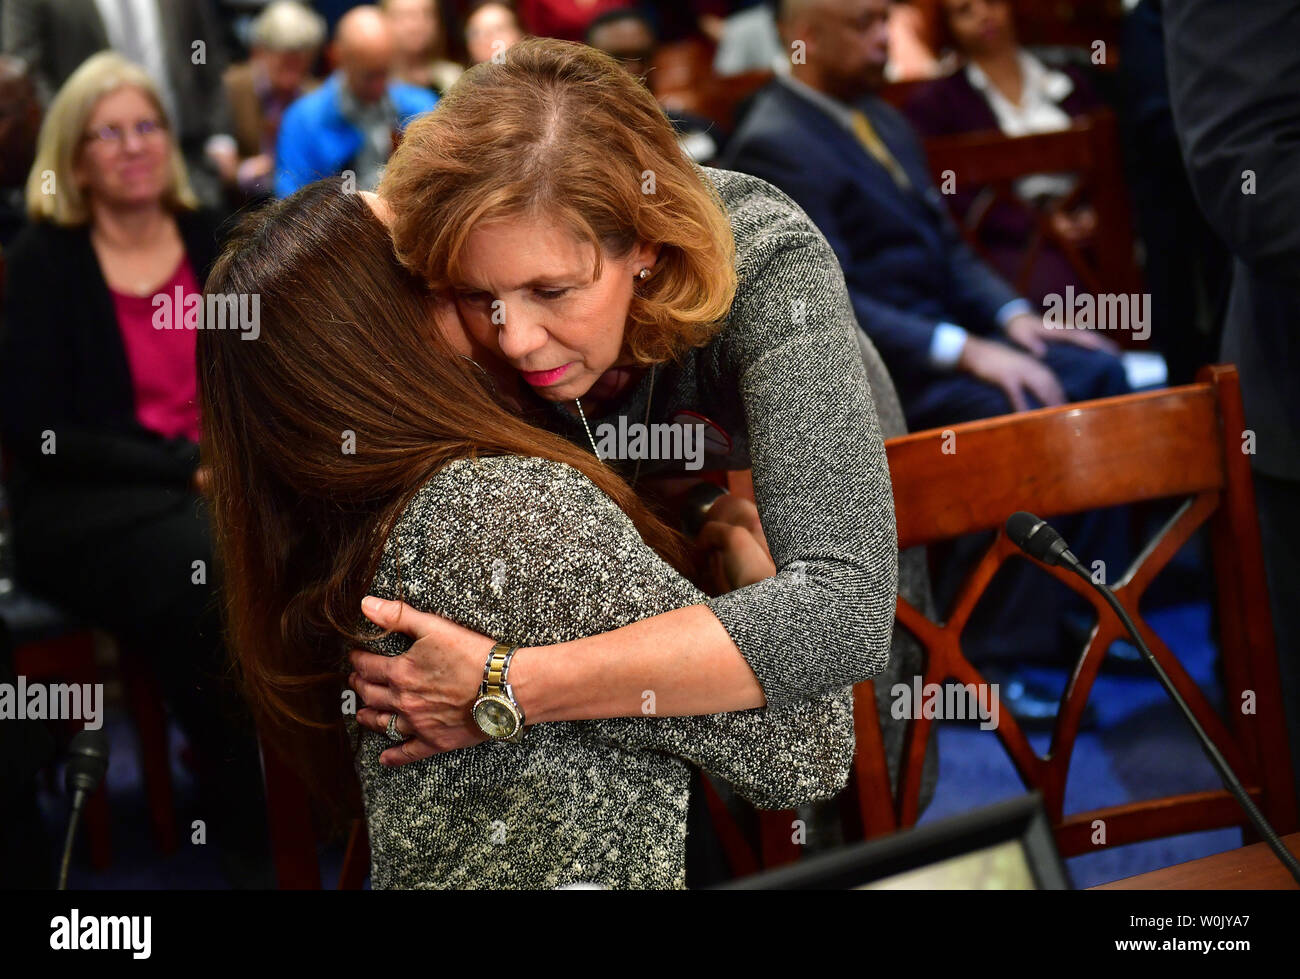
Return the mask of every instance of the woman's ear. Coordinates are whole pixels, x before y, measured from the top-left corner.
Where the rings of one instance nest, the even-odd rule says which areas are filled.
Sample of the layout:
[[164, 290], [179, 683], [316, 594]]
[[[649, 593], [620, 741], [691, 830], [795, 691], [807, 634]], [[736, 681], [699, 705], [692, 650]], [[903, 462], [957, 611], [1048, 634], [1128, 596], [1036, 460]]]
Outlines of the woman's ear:
[[632, 255], [629, 263], [633, 276], [638, 276], [641, 268], [649, 268], [653, 272], [657, 265], [662, 247], [660, 243], [639, 242]]

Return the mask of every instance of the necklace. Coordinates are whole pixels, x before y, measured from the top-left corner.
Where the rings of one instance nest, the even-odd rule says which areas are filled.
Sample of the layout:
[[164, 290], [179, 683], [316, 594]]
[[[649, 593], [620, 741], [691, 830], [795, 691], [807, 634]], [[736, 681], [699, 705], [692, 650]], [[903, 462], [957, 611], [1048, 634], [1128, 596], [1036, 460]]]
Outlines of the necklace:
[[[584, 428], [588, 436], [589, 441], [598, 460], [604, 462], [593, 436], [579, 398], [574, 398], [575, 403]], [[651, 365], [651, 371], [644, 426], [648, 429], [650, 420], [651, 407], [653, 399], [655, 379], [656, 365]], [[638, 459], [633, 473], [632, 486], [636, 486], [642, 461]]]

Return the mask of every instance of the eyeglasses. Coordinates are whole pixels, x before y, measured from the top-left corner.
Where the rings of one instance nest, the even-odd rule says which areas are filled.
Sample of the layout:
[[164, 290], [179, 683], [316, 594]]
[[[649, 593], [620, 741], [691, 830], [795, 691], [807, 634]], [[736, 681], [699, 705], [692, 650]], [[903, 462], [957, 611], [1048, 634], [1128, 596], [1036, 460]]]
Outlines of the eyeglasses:
[[[126, 139], [126, 131], [123, 127], [115, 125], [106, 125], [87, 132], [85, 138], [86, 142], [94, 142], [109, 146], [123, 146]], [[157, 120], [140, 120], [129, 127], [143, 142], [165, 131], [166, 127], [163, 123]]]

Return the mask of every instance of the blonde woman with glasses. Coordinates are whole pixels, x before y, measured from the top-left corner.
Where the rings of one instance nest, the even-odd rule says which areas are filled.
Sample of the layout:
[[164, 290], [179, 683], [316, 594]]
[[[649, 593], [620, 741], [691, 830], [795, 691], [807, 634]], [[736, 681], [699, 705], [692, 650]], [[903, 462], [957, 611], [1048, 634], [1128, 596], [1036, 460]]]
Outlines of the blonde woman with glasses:
[[109, 630], [128, 648], [151, 657], [165, 692], [200, 764], [205, 820], [232, 883], [269, 884], [258, 760], [252, 735], [235, 721], [234, 701], [217, 680], [225, 658], [213, 601], [214, 573], [208, 518], [199, 490], [195, 307], [216, 250], [215, 220], [198, 208], [170, 122], [147, 73], [113, 52], [95, 54], [73, 73], [48, 108], [27, 188], [28, 225], [8, 253], [0, 394], [19, 579], [87, 623]]

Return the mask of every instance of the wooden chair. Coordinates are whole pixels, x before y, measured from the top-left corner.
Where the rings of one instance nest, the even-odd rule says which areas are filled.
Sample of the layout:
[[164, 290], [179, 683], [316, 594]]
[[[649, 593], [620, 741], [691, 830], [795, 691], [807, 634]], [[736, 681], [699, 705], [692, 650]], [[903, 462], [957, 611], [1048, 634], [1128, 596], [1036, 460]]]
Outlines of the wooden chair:
[[[283, 890], [322, 890], [317, 840], [309, 794], [301, 779], [264, 737], [260, 739], [268, 813], [268, 826], [273, 862], [279, 888]], [[370, 870], [370, 854], [365, 819], [354, 819], [337, 886], [339, 890], [360, 890]]]
[[1106, 66], [1113, 66], [1117, 61], [1117, 51], [1124, 15], [1123, 0], [1070, 0], [1070, 2], [1050, 3], [1031, 2], [1015, 4], [1017, 33], [1022, 45], [1073, 47], [1089, 50], [1095, 41], [1104, 41], [1107, 46]]
[[[900, 548], [931, 544], [996, 528], [998, 535], [965, 581], [948, 622], [936, 624], [900, 598], [896, 618], [926, 649], [925, 683], [982, 683], [981, 675], [962, 653], [961, 632], [1000, 565], [1009, 558], [1025, 559], [1001, 529], [1007, 516], [1021, 508], [1046, 518], [1141, 501], [1183, 499], [1181, 506], [1112, 588], [1157, 658], [1269, 821], [1282, 835], [1298, 828], [1296, 806], [1249, 460], [1243, 449], [1244, 424], [1237, 373], [1232, 366], [1205, 367], [1195, 385], [1025, 412], [910, 435], [887, 441]], [[1072, 573], [1039, 565], [1098, 609], [1099, 620], [1065, 690], [1047, 756], [1036, 754], [1015, 719], [1003, 711], [996, 734], [1026, 786], [1041, 791], [1063, 856], [1091, 853], [1094, 820], [1104, 820], [1108, 845], [1113, 846], [1172, 835], [1236, 826], [1251, 830], [1235, 799], [1223, 789], [1141, 800], [1084, 812], [1064, 812], [1066, 781], [1084, 707], [1109, 644], [1125, 635], [1117, 617], [1101, 598]], [[1208, 521], [1210, 532], [1220, 630], [1219, 642], [1230, 717], [1224, 721], [1140, 612], [1142, 594], [1179, 549]], [[868, 683], [854, 688], [858, 749], [849, 790], [858, 806], [864, 838], [914, 825], [918, 817], [922, 766], [933, 721], [922, 718], [909, 722], [897, 798], [891, 795], [874, 696]], [[1255, 693], [1255, 714], [1235, 709], [1246, 690]], [[788, 828], [788, 813], [763, 813], [764, 821]]]
[[917, 80], [897, 81], [885, 85], [876, 92], [877, 96], [887, 103], [895, 108], [900, 109], [910, 101], [918, 92], [931, 83], [931, 79], [915, 79]]
[[688, 100], [704, 87], [713, 76], [712, 67], [714, 45], [702, 38], [689, 38], [684, 40], [663, 45], [655, 51], [647, 78], [652, 92], [661, 102], [675, 108], [689, 108], [676, 100]]
[[[0, 614], [13, 636], [15, 672], [33, 682], [68, 682], [80, 685], [100, 683], [103, 678], [95, 659], [95, 631], [56, 606], [20, 587], [0, 598]], [[123, 686], [126, 702], [137, 732], [149, 813], [155, 843], [161, 852], [169, 854], [179, 848], [168, 747], [167, 720], [161, 688], [145, 655], [117, 642], [118, 670]], [[91, 867], [106, 870], [112, 863], [111, 826], [106, 780], [88, 800], [85, 817]], [[10, 459], [0, 446], [0, 478], [8, 470]]]
[[[1130, 203], [1124, 180], [1115, 116], [1106, 109], [1079, 120], [1068, 130], [1011, 138], [994, 131], [928, 139], [925, 146], [933, 178], [942, 188], [947, 176], [953, 176], [959, 189], [986, 188], [960, 225], [967, 242], [978, 252], [982, 252], [978, 234], [993, 204], [1007, 202], [1031, 214], [1036, 229], [1014, 285], [1024, 292], [1036, 257], [1045, 242], [1051, 242], [1068, 258], [1086, 292], [1130, 295], [1142, 292]], [[1042, 213], [1031, 208], [1015, 196], [1015, 181], [1032, 174], [1067, 172], [1078, 174], [1079, 183], [1072, 193]], [[1097, 214], [1097, 234], [1086, 253], [1056, 232], [1051, 223], [1052, 213], [1069, 210], [1086, 197]]]
[[[118, 667], [128, 708], [137, 732], [142, 772], [153, 839], [160, 853], [171, 854], [179, 848], [168, 745], [167, 719], [161, 690], [154, 671], [141, 653], [118, 645]], [[68, 618], [48, 604], [37, 600], [40, 628], [33, 632], [24, 620], [17, 622], [14, 655], [15, 672], [32, 682], [94, 684], [104, 679], [95, 661], [93, 632]], [[91, 866], [98, 870], [108, 869], [112, 861], [110, 810], [105, 780], [87, 802], [86, 827]]]
[[[49, 616], [41, 613], [42, 626], [33, 633], [21, 622], [7, 622], [14, 634], [13, 662], [15, 674], [26, 677], [29, 682], [50, 683], [94, 684], [101, 681], [95, 659], [94, 633], [68, 620], [59, 612]], [[86, 836], [91, 866], [97, 870], [107, 869], [112, 863], [111, 822], [106, 782], [102, 782], [87, 802], [85, 813]], [[73, 731], [82, 729], [84, 721], [68, 721], [68, 727]], [[28, 604], [31, 599], [20, 597], [14, 603]], [[53, 609], [40, 602], [40, 607]]]
[[734, 131], [740, 120], [740, 108], [775, 77], [771, 71], [752, 71], [737, 75], [721, 77], [711, 76], [702, 89], [695, 93], [692, 99], [681, 100], [689, 103], [680, 107], [717, 122], [729, 133]]

